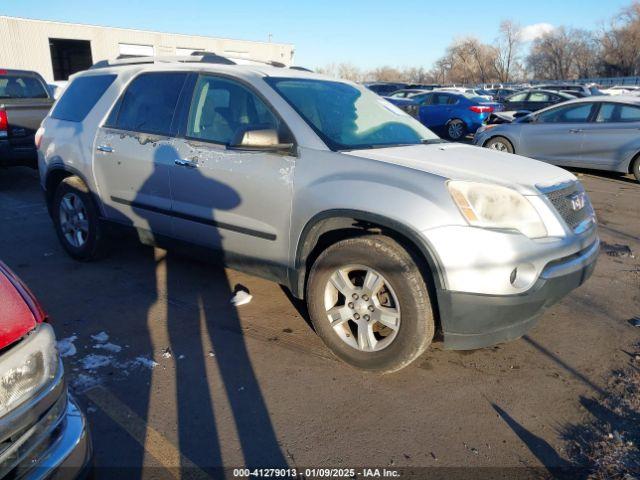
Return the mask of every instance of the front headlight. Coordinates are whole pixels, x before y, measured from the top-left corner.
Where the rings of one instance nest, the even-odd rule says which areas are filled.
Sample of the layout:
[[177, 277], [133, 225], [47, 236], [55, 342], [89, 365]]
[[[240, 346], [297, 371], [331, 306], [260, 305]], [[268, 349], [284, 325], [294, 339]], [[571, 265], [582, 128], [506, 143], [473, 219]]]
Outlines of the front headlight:
[[451, 196], [465, 218], [470, 225], [487, 228], [506, 229], [517, 230], [532, 239], [547, 236], [547, 230], [540, 216], [531, 203], [523, 195], [512, 189], [496, 185], [462, 181], [450, 181], [448, 185]]
[[28, 335], [18, 344], [11, 348], [0, 356], [0, 418], [34, 395], [55, 377], [59, 363], [54, 333], [52, 327], [47, 324], [41, 324], [38, 328]]

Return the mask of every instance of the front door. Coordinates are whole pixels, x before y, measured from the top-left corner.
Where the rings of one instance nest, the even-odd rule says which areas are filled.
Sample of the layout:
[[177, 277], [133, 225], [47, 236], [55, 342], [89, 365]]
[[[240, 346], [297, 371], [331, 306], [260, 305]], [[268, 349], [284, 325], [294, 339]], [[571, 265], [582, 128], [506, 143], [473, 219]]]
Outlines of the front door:
[[101, 197], [106, 208], [106, 215], [111, 220], [155, 233], [171, 235], [171, 202], [170, 173], [176, 156], [173, 120], [177, 103], [187, 75], [183, 72], [144, 73], [133, 80], [107, 121], [98, 131], [94, 146], [94, 165]]
[[173, 228], [176, 238], [223, 250], [226, 262], [232, 265], [240, 263], [243, 270], [258, 270], [267, 277], [279, 278], [288, 260], [290, 220], [295, 162], [295, 156], [271, 151], [243, 151], [230, 148], [230, 142], [244, 131], [274, 129], [280, 133], [281, 143], [289, 143], [291, 138], [286, 127], [252, 88], [231, 79], [202, 74], [197, 80], [185, 129], [185, 139], [177, 144], [177, 159], [171, 169], [171, 179], [173, 199]]
[[519, 154], [558, 165], [579, 165], [582, 153], [582, 146], [585, 128], [591, 117], [594, 107], [594, 103], [579, 103], [560, 106], [542, 112], [534, 117], [532, 122], [523, 124], [520, 145]]

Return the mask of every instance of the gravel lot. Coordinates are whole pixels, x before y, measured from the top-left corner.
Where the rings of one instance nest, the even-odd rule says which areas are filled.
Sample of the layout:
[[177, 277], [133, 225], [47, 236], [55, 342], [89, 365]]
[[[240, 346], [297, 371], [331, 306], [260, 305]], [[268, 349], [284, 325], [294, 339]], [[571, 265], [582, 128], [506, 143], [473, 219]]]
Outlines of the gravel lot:
[[[50, 314], [65, 353], [65, 364], [72, 389], [86, 410], [92, 430], [98, 478], [114, 478], [114, 468], [132, 467], [117, 474], [135, 473], [135, 467], [189, 467], [194, 479], [213, 467], [268, 466], [287, 463], [296, 467], [495, 467], [507, 477], [545, 475], [549, 468], [571, 465], [565, 437], [572, 427], [592, 420], [599, 410], [590, 408], [605, 392], [613, 372], [633, 363], [640, 332], [630, 321], [640, 313], [640, 186], [629, 177], [579, 172], [596, 208], [605, 245], [592, 280], [547, 312], [528, 336], [505, 345], [469, 352], [445, 352], [437, 342], [412, 366], [388, 377], [361, 373], [335, 360], [306, 323], [302, 309], [276, 284], [126, 241], [99, 263], [79, 263], [70, 259], [60, 247], [43, 203], [35, 171], [20, 168], [0, 171], [0, 258], [25, 280]], [[235, 309], [229, 302], [238, 283], [253, 294], [253, 302]], [[150, 478], [176, 472], [149, 469]], [[442, 470], [449, 477], [468, 470]]]

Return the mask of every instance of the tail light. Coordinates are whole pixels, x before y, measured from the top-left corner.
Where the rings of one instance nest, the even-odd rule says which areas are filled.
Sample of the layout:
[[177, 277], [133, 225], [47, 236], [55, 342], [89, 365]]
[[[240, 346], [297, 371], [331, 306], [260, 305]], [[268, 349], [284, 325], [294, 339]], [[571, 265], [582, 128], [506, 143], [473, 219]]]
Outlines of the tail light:
[[8, 135], [8, 119], [7, 115], [6, 110], [2, 109], [0, 109], [0, 138], [7, 137]]
[[481, 106], [475, 105], [468, 108], [475, 113], [491, 113], [494, 111], [494, 107], [490, 106]]
[[41, 144], [44, 133], [44, 129], [41, 125], [36, 132], [35, 137], [35, 145], [37, 149], [40, 149]]

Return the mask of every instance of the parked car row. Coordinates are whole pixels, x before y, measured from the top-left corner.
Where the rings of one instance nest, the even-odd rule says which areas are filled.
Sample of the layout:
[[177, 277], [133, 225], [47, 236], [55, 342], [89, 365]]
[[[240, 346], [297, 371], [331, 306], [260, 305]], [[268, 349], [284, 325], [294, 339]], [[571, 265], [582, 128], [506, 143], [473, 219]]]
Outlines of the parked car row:
[[510, 123], [493, 124], [480, 127], [473, 140], [474, 144], [504, 152], [515, 153], [558, 165], [588, 168], [634, 174], [640, 183], [640, 97], [622, 96], [593, 96], [568, 101], [515, 119]]

